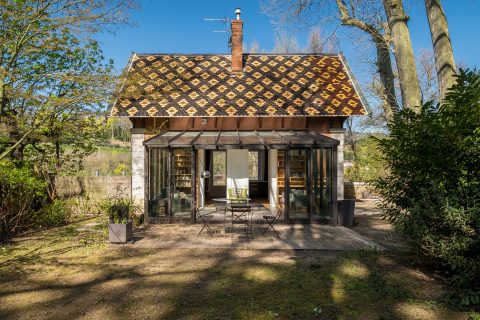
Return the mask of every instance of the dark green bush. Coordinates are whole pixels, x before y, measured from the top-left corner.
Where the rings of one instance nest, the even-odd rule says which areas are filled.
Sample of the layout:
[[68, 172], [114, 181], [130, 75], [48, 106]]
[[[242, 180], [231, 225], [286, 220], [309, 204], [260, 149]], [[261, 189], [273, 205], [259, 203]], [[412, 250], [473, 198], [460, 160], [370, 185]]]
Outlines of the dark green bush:
[[449, 92], [444, 102], [439, 106], [430, 102], [423, 105], [421, 113], [416, 114], [408, 110], [403, 111], [392, 125], [390, 137], [379, 141], [389, 171], [388, 176], [375, 182], [376, 189], [383, 198], [382, 205], [386, 216], [398, 230], [408, 237], [414, 246], [433, 261], [439, 263], [445, 267], [451, 276], [450, 280], [457, 290], [456, 298], [464, 305], [479, 304], [480, 300], [480, 73], [476, 71], [462, 71], [457, 76], [458, 82]]
[[35, 216], [35, 227], [39, 228], [60, 226], [65, 224], [71, 221], [72, 216], [70, 208], [65, 200], [56, 199], [51, 203], [46, 205], [40, 210], [39, 210]]
[[0, 235], [5, 235], [14, 233], [35, 226], [35, 214], [43, 205], [47, 199], [46, 192], [46, 183], [37, 177], [31, 169], [26, 166], [21, 165], [8, 160], [0, 161]]

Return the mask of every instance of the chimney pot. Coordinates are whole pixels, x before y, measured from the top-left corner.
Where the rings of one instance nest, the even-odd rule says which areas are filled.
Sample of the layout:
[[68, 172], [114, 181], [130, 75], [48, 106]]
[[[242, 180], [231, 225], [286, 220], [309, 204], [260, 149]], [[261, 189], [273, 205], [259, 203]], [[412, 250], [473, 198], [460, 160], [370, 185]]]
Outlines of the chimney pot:
[[232, 72], [237, 73], [242, 71], [243, 67], [243, 22], [240, 18], [241, 11], [239, 7], [235, 11], [237, 19], [231, 21], [231, 59], [232, 63], [231, 68]]

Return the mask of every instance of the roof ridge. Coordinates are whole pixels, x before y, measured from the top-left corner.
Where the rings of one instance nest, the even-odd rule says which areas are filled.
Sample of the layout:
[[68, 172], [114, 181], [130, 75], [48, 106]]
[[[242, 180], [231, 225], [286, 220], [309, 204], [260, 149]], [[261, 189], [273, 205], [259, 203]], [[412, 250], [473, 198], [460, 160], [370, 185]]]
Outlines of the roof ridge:
[[[221, 53], [140, 53], [134, 52], [135, 55], [140, 56], [231, 56], [231, 54]], [[338, 56], [340, 53], [243, 53], [244, 56], [248, 55], [249, 56]]]

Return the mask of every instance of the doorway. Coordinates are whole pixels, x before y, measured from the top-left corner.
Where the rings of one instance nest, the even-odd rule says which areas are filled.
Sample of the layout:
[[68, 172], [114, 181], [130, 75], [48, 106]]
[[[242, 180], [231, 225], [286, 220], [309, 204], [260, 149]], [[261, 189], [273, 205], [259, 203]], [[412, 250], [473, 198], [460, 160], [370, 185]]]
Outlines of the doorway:
[[309, 222], [316, 221], [331, 222], [335, 221], [334, 205], [335, 189], [335, 184], [334, 157], [335, 153], [333, 148], [290, 148], [292, 149], [279, 150], [279, 172], [283, 176], [279, 181], [279, 191], [282, 198], [288, 199], [287, 210], [287, 221]]
[[206, 200], [209, 204], [213, 198], [227, 198], [228, 171], [234, 166], [236, 166], [235, 161], [239, 161], [242, 163], [248, 163], [248, 172], [245, 176], [248, 180], [248, 185], [244, 186], [248, 191], [249, 198], [257, 202], [268, 202], [268, 152], [265, 150], [243, 150], [245, 155], [240, 158], [233, 161], [229, 159], [227, 150], [205, 150], [205, 166], [211, 174], [206, 184]]

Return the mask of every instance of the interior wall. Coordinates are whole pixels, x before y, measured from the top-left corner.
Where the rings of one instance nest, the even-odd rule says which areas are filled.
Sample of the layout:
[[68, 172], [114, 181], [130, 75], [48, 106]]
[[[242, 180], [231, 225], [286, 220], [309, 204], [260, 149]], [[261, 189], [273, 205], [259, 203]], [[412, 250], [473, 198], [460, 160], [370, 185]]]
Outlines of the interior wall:
[[232, 188], [242, 189], [247, 188], [247, 198], [249, 193], [248, 190], [249, 186], [248, 169], [248, 150], [244, 149], [228, 149], [227, 152], [227, 198], [228, 196], [228, 189]]

